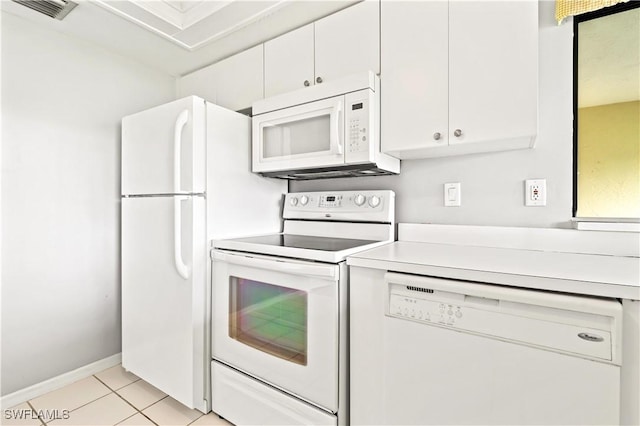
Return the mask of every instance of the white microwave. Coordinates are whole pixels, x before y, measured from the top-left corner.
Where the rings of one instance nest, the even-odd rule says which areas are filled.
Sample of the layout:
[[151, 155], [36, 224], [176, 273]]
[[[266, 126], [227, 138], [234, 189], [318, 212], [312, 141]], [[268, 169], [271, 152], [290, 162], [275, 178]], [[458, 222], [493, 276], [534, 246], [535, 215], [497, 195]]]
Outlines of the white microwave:
[[380, 152], [380, 101], [379, 78], [372, 72], [368, 72], [255, 102], [252, 107], [252, 171], [270, 177], [300, 180], [337, 177], [394, 174], [400, 173], [400, 161]]

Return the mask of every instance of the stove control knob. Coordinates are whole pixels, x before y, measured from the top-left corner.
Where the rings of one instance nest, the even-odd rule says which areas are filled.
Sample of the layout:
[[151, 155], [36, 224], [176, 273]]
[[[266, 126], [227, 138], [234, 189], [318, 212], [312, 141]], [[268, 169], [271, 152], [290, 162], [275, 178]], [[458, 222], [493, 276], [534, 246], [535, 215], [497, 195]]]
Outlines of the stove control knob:
[[376, 196], [371, 196], [369, 199], [369, 205], [374, 208], [379, 206], [381, 201], [380, 197]]
[[365, 203], [366, 199], [365, 195], [359, 194], [355, 196], [354, 201], [357, 206], [361, 206]]
[[292, 206], [296, 206], [298, 203], [298, 198], [296, 197], [292, 197], [290, 200], [291, 207]]
[[303, 207], [304, 206], [309, 202], [309, 198], [305, 195], [302, 195], [300, 199], [300, 203]]

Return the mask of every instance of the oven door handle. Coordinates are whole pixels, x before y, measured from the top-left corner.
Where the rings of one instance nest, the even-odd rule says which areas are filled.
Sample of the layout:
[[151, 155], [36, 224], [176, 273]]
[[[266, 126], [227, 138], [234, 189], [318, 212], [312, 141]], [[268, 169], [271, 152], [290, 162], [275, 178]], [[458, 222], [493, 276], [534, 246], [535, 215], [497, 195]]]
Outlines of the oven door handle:
[[291, 274], [301, 275], [325, 279], [329, 279], [333, 281], [338, 281], [339, 277], [339, 268], [335, 265], [320, 265], [290, 262], [285, 260], [275, 260], [231, 254], [227, 254], [219, 251], [213, 251], [212, 257], [214, 260], [243, 266]]

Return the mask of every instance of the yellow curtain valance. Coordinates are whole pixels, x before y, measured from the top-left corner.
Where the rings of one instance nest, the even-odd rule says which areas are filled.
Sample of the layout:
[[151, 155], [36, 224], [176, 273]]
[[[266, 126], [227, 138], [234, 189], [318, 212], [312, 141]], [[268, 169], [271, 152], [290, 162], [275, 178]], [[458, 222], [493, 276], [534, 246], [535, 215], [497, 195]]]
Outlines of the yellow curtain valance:
[[556, 11], [555, 15], [558, 23], [560, 25], [565, 17], [577, 15], [611, 6], [619, 3], [629, 1], [627, 0], [556, 0]]

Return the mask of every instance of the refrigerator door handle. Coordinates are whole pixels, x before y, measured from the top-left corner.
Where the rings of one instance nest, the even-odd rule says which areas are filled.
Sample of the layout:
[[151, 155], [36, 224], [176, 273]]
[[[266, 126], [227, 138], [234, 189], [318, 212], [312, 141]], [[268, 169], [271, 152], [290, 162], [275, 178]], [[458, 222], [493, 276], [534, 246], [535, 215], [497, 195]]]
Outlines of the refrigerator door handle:
[[182, 225], [181, 206], [181, 202], [187, 200], [189, 197], [181, 196], [176, 196], [174, 199], [174, 250], [175, 266], [178, 273], [183, 279], [187, 280], [189, 277], [189, 269], [182, 259], [182, 249], [181, 245], [182, 241]]
[[189, 118], [189, 111], [185, 108], [178, 116], [175, 123], [174, 144], [174, 193], [181, 193], [181, 159], [182, 137], [182, 130], [187, 123]]

